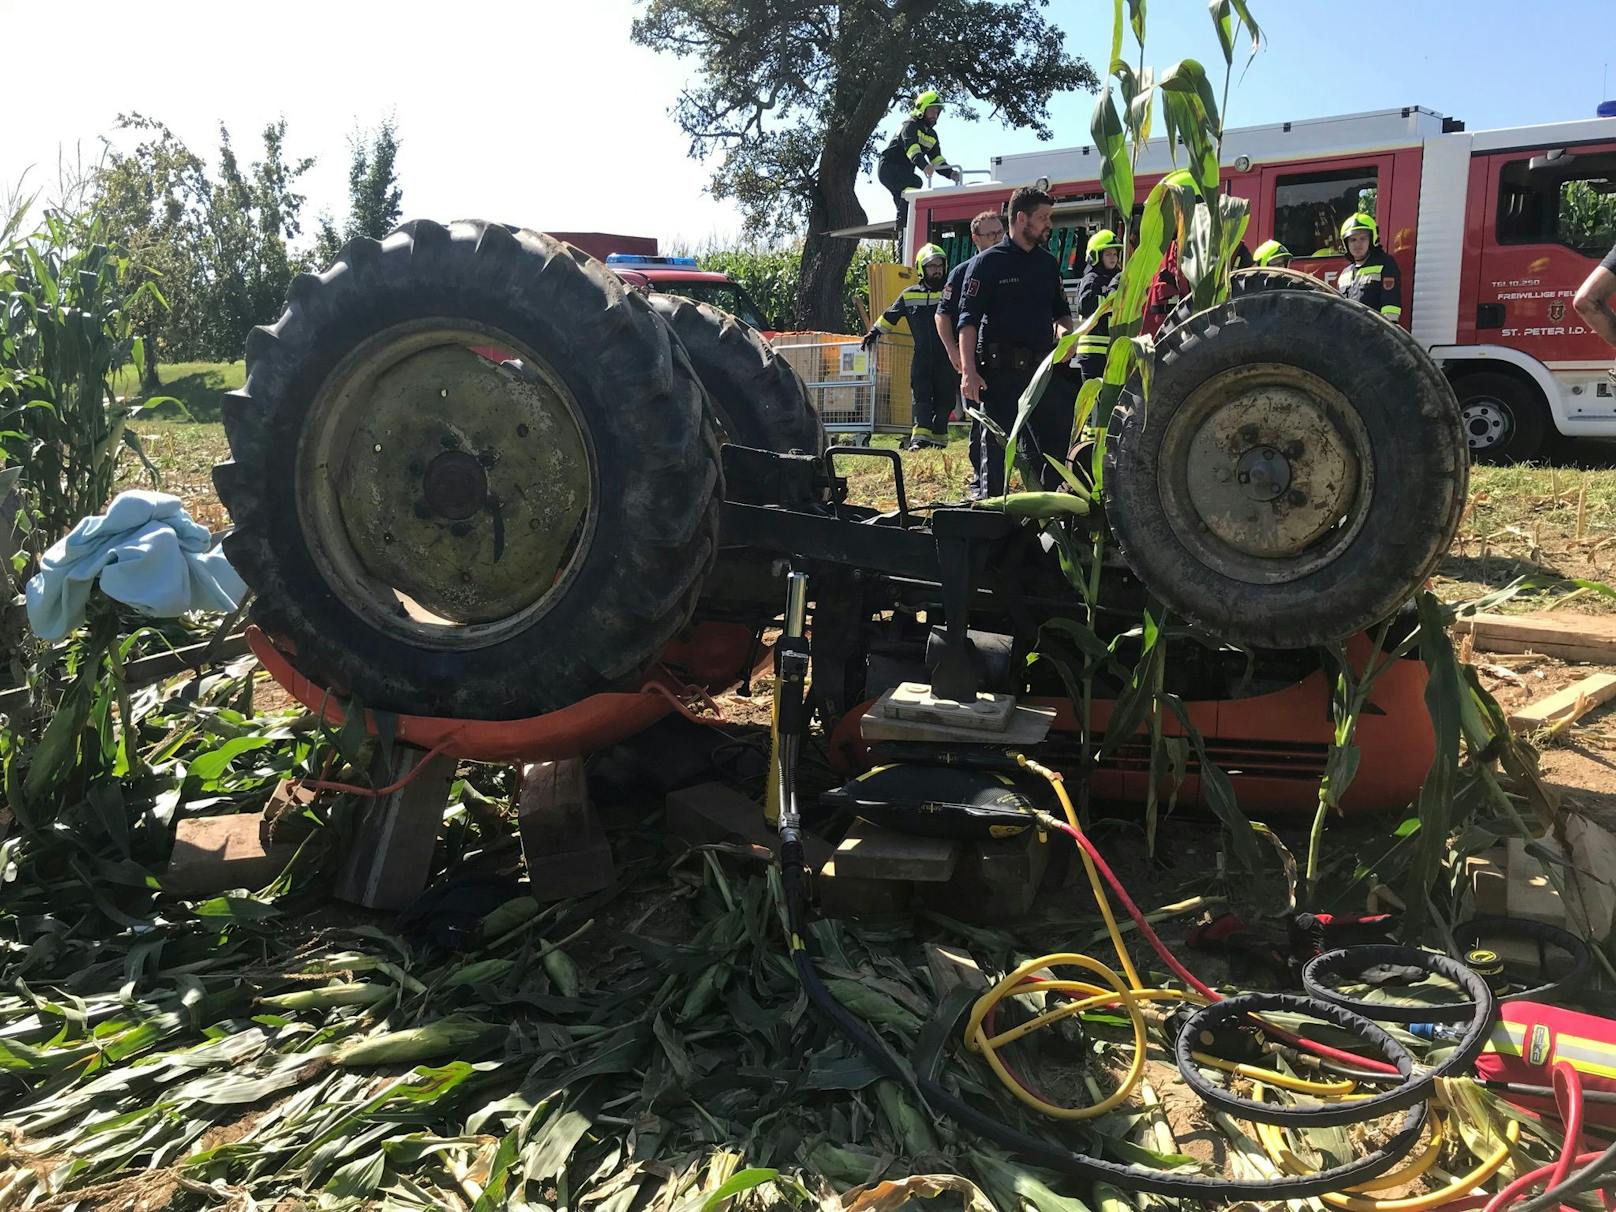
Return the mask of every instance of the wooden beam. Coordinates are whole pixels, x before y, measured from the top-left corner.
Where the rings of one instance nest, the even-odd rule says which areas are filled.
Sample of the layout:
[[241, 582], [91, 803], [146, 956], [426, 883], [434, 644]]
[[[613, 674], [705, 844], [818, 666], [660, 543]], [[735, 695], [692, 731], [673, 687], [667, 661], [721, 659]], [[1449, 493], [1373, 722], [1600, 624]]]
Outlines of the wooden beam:
[[1616, 617], [1551, 611], [1527, 615], [1479, 615], [1457, 620], [1454, 627], [1457, 635], [1472, 635], [1476, 650], [1499, 652], [1535, 652], [1565, 660], [1616, 665]]
[[[140, 688], [186, 670], [200, 670], [200, 663], [212, 644], [212, 640], [143, 658], [126, 664], [125, 675], [130, 689]], [[237, 632], [221, 640], [214, 655], [217, 664], [245, 655], [250, 651], [244, 632]], [[26, 687], [0, 692], [0, 714], [11, 712], [26, 704], [28, 696]]]
[[1557, 692], [1533, 701], [1509, 715], [1508, 719], [1512, 729], [1517, 732], [1528, 732], [1573, 721], [1616, 696], [1616, 675], [1600, 673], [1589, 676]]

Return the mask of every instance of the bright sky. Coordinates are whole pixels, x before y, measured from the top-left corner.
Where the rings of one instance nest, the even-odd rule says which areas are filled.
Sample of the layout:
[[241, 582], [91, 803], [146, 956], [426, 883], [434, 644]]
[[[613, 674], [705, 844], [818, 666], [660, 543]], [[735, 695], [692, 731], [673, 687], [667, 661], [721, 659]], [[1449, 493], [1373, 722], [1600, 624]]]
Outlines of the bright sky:
[[[399, 164], [406, 217], [482, 217], [562, 230], [605, 230], [696, 243], [730, 240], [740, 228], [735, 209], [704, 194], [708, 175], [667, 113], [690, 69], [683, 62], [636, 47], [628, 40], [635, 0], [484, 0], [466, 7], [282, 0], [271, 6], [166, 0], [132, 8], [126, 0], [78, 0], [47, 17], [37, 0], [0, 0], [0, 37], [51, 22], [109, 34], [104, 53], [71, 56], [28, 86], [29, 105], [14, 105], [0, 132], [0, 199], [30, 165], [33, 185], [54, 183], [59, 153], [94, 161], [119, 112], [134, 108], [165, 121], [200, 154], [214, 155], [218, 120], [229, 125], [243, 159], [251, 158], [263, 124], [285, 115], [292, 154], [319, 157], [305, 181], [308, 231], [318, 211], [344, 212], [348, 134], [393, 110], [402, 142]], [[1598, 99], [1616, 94], [1616, 27], [1614, 0], [1561, 0], [1540, 10], [1517, 0], [1250, 0], [1269, 43], [1231, 100], [1231, 126], [1417, 104], [1462, 118], [1474, 129], [1592, 116]], [[1152, 0], [1149, 61], [1160, 66], [1190, 55], [1210, 65], [1220, 57], [1203, 0]], [[945, 115], [939, 132], [945, 152], [968, 167], [987, 167], [990, 154], [1035, 149], [1035, 137], [985, 121], [966, 127]], [[1067, 29], [1069, 47], [1099, 67], [1109, 48], [1109, 0], [1052, 0], [1047, 11]], [[1058, 97], [1053, 107], [1056, 147], [1087, 143], [1091, 96]], [[859, 190], [872, 219], [886, 217], [891, 201], [868, 179]]]

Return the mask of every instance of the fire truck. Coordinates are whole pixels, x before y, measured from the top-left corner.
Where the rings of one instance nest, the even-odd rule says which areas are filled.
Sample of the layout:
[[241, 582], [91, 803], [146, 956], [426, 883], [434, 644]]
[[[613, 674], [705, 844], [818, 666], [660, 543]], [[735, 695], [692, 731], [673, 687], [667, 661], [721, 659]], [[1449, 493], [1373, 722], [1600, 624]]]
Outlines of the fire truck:
[[[1616, 436], [1616, 386], [1607, 375], [1612, 353], [1570, 305], [1577, 287], [1616, 242], [1616, 118], [1607, 102], [1592, 119], [1472, 132], [1462, 122], [1418, 106], [1228, 130], [1222, 150], [1222, 188], [1250, 202], [1249, 248], [1275, 237], [1296, 255], [1291, 267], [1332, 282], [1346, 263], [1336, 234], [1343, 219], [1360, 209], [1377, 217], [1384, 246], [1396, 256], [1404, 274], [1402, 322], [1444, 368], [1460, 398], [1473, 457], [1488, 461], [1519, 461], [1543, 454], [1562, 439]], [[1100, 157], [1093, 145], [995, 156], [991, 182], [918, 192], [913, 198], [906, 260], [927, 240], [941, 245], [955, 262], [971, 255], [968, 220], [984, 209], [1004, 207], [1015, 186], [1044, 183], [1056, 199], [1051, 247], [1071, 285], [1080, 274], [1087, 236], [1103, 227], [1122, 229], [1100, 186]], [[1175, 165], [1165, 139], [1142, 148], [1137, 177], [1139, 199]]]

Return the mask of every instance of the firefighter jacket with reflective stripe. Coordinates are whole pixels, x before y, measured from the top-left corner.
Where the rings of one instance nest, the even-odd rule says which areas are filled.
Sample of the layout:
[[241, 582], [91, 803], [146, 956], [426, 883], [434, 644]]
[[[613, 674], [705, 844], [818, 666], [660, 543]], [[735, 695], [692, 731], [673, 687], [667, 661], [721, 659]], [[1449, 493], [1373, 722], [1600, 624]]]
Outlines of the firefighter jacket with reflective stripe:
[[1374, 245], [1362, 263], [1349, 263], [1341, 272], [1337, 280], [1337, 287], [1346, 297], [1371, 308], [1395, 323], [1402, 315], [1402, 284], [1400, 270], [1394, 258], [1379, 246]]
[[[1121, 269], [1107, 270], [1096, 264], [1089, 268], [1080, 281], [1076, 301], [1079, 326], [1097, 311], [1101, 303], [1118, 289]], [[1077, 350], [1078, 356], [1107, 353], [1110, 345], [1109, 327], [1111, 318], [1109, 313], [1099, 320], [1091, 332], [1078, 338]]]
[[889, 161], [906, 161], [923, 171], [929, 167], [934, 169], [946, 163], [942, 154], [935, 127], [921, 119], [911, 117], [904, 122], [898, 134], [883, 151], [882, 159]]
[[883, 333], [893, 332], [900, 321], [907, 319], [914, 346], [912, 369], [916, 372], [929, 368], [936, 360], [951, 364], [937, 334], [934, 317], [943, 297], [942, 288], [931, 289], [921, 282], [906, 287], [875, 322], [874, 328]]

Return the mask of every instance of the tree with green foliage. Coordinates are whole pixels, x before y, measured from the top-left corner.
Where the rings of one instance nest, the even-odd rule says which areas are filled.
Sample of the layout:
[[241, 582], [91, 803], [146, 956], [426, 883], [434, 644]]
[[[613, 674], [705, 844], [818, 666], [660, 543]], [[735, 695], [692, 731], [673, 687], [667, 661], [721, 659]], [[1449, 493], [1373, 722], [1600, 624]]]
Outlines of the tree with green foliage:
[[219, 161], [216, 175], [166, 125], [137, 113], [119, 117], [120, 129], [140, 131], [144, 137], [130, 153], [111, 149], [95, 177], [96, 206], [106, 217], [109, 235], [128, 251], [139, 280], [153, 282], [156, 292], [144, 294], [135, 323], [148, 353], [142, 388], [155, 390], [157, 361], [230, 360], [238, 357], [249, 329], [277, 315], [296, 268], [289, 244], [301, 235], [301, 213], [305, 200], [295, 186], [315, 160], [287, 156], [285, 119], [263, 128], [263, 156], [244, 167], [237, 155], [229, 132], [221, 123]]
[[949, 121], [975, 119], [974, 98], [1007, 124], [1049, 139], [1048, 102], [1055, 93], [1096, 87], [1097, 79], [1088, 64], [1066, 51], [1061, 29], [1042, 14], [1046, 1], [954, 0], [647, 0], [632, 35], [638, 44], [698, 60], [701, 80], [679, 98], [672, 111], [698, 157], [723, 152], [711, 190], [741, 204], [749, 234], [766, 238], [801, 233], [804, 243], [796, 312], [802, 324], [831, 331], [843, 323], [844, 284], [857, 242], [826, 233], [868, 221], [855, 190], [860, 172], [871, 168], [879, 135], [901, 101], [930, 86], [943, 92]]
[[321, 266], [333, 261], [345, 240], [362, 237], [380, 239], [392, 229], [401, 215], [402, 191], [397, 179], [396, 159], [399, 146], [395, 116], [389, 114], [373, 132], [358, 131], [350, 140], [351, 157], [349, 175], [349, 216], [340, 231], [329, 217], [321, 216], [314, 257]]
[[118, 116], [118, 129], [143, 132], [143, 139], [127, 154], [110, 148], [95, 177], [100, 210], [111, 233], [127, 250], [137, 276], [154, 284], [134, 306], [133, 325], [142, 338], [146, 354], [140, 387], [147, 395], [158, 391], [157, 362], [170, 356], [173, 347], [193, 344], [180, 331], [181, 326], [194, 324], [201, 315], [197, 294], [206, 242], [202, 217], [209, 190], [205, 165], [163, 124], [137, 113]]

